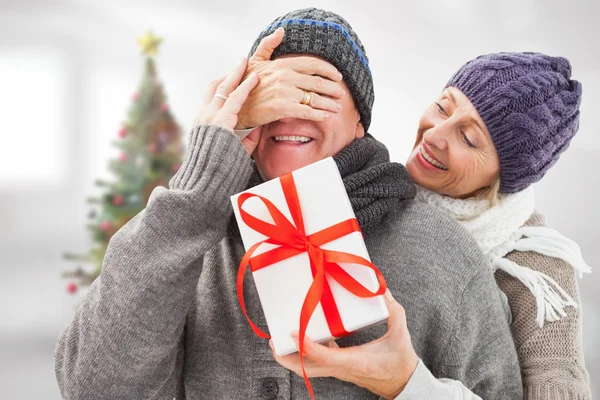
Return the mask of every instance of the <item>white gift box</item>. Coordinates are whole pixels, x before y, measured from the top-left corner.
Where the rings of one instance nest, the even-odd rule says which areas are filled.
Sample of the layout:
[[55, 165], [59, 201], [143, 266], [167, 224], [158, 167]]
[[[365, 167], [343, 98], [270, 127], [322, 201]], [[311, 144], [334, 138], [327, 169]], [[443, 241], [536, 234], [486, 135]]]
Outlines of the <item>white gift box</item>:
[[[296, 345], [290, 336], [291, 332], [299, 330], [300, 312], [307, 293], [313, 280], [308, 253], [305, 252], [253, 272], [253, 276], [276, 354], [285, 355], [297, 351]], [[307, 236], [355, 216], [336, 165], [331, 157], [292, 172], [294, 178]], [[382, 295], [363, 299], [350, 292], [329, 276], [326, 276], [346, 331], [351, 332], [363, 329], [386, 320], [389, 314]], [[294, 223], [285, 199], [280, 179], [274, 179], [243, 192], [259, 195], [270, 200], [293, 225]], [[361, 232], [354, 232], [319, 247], [325, 250], [334, 250], [353, 254], [370, 261]], [[319, 302], [307, 326], [306, 335], [316, 342], [323, 342], [334, 338], [328, 326], [322, 307]], [[369, 268], [359, 264], [339, 263], [340, 267], [371, 292], [376, 292], [380, 287], [375, 272]], [[246, 225], [242, 220], [238, 206], [239, 193], [231, 197], [233, 207], [244, 245], [246, 250], [267, 238]], [[243, 208], [246, 212], [259, 219], [272, 224], [273, 220], [261, 199], [254, 197], [245, 201]], [[279, 246], [265, 243], [254, 252], [253, 257]]]

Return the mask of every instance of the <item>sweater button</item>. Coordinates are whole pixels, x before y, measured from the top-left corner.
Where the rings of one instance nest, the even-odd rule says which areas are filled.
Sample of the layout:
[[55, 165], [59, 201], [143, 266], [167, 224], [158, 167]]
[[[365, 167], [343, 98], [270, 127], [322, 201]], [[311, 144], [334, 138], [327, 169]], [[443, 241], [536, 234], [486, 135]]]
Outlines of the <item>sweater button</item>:
[[271, 400], [275, 398], [277, 396], [278, 392], [278, 386], [275, 380], [270, 378], [266, 378], [268, 379], [263, 380], [261, 387], [261, 394], [264, 399]]

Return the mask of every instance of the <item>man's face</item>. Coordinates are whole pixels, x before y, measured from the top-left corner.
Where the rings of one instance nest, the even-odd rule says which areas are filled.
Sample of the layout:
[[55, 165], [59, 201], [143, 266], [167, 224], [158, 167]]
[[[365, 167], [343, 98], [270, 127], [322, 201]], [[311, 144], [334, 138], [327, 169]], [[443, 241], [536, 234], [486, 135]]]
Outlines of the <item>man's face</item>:
[[[336, 113], [330, 113], [329, 119], [324, 122], [318, 122], [293, 118], [286, 118], [264, 125], [258, 145], [253, 155], [259, 172], [265, 181], [273, 179], [295, 170], [336, 154], [356, 139], [364, 137], [364, 130], [360, 122], [360, 116], [351, 95], [346, 83], [342, 81], [341, 84], [346, 94], [340, 99], [341, 110]], [[298, 57], [292, 55], [287, 57]]]

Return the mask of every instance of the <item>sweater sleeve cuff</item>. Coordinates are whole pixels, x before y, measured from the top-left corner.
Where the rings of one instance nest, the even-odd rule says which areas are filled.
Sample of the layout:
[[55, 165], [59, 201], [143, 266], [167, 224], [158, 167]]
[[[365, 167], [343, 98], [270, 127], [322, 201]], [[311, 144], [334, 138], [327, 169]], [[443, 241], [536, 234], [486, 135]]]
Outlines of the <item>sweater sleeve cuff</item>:
[[418, 365], [401, 394], [394, 400], [404, 400], [428, 398], [437, 398], [432, 396], [435, 390], [437, 380], [431, 373], [419, 358]]
[[211, 193], [216, 197], [228, 197], [245, 189], [252, 171], [252, 165], [250, 157], [236, 135], [224, 128], [212, 125], [199, 125], [194, 128], [189, 136], [188, 148], [181, 166], [175, 175], [170, 180], [169, 187], [173, 189], [196, 191]]
[[252, 128], [242, 129], [238, 130], [234, 130], [235, 135], [236, 135], [241, 139], [245, 138], [246, 136], [256, 129], [256, 127], [254, 127]]
[[425, 399], [448, 400], [462, 399], [481, 400], [478, 396], [472, 393], [459, 382], [448, 379], [437, 379], [428, 369], [420, 359], [417, 367], [401, 394], [396, 397], [395, 400], [408, 400]]
[[544, 382], [545, 383], [533, 384], [526, 384], [524, 388], [524, 398], [535, 400], [549, 399], [556, 400], [591, 400], [592, 398], [589, 386], [583, 385], [579, 387], [562, 387], [559, 385], [554, 385]]

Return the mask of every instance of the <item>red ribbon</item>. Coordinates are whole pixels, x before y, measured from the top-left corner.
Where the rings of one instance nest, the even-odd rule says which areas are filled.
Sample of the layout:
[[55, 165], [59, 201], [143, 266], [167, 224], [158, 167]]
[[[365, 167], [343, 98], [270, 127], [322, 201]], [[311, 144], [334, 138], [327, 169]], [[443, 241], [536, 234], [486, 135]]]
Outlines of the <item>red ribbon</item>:
[[[249, 193], [243, 193], [238, 198], [238, 206], [242, 219], [246, 225], [268, 238], [253, 245], [242, 258], [237, 275], [237, 293], [241, 308], [252, 329], [259, 337], [266, 338], [271, 337], [253, 323], [246, 311], [243, 293], [243, 284], [246, 268], [249, 264], [253, 272], [302, 253], [308, 252], [313, 279], [302, 306], [299, 327], [299, 352], [304, 379], [312, 399], [314, 399], [314, 394], [304, 368], [303, 357], [305, 332], [310, 319], [317, 305], [321, 303], [328, 325], [333, 336], [340, 337], [348, 334], [344, 327], [325, 273], [332, 278], [348, 291], [362, 298], [369, 298], [384, 294], [387, 286], [382, 275], [375, 265], [363, 258], [349, 253], [321, 249], [320, 246], [354, 232], [360, 232], [357, 220], [352, 218], [307, 236], [305, 232], [301, 209], [292, 173], [281, 176], [280, 181], [294, 224], [290, 222], [272, 202], [261, 196]], [[360, 264], [373, 270], [379, 282], [379, 289], [375, 292], [370, 291], [337, 264], [346, 263]], [[268, 223], [249, 214], [242, 208], [244, 201], [256, 196], [264, 203], [275, 224]], [[251, 256], [263, 242], [281, 246], [256, 256]]]

